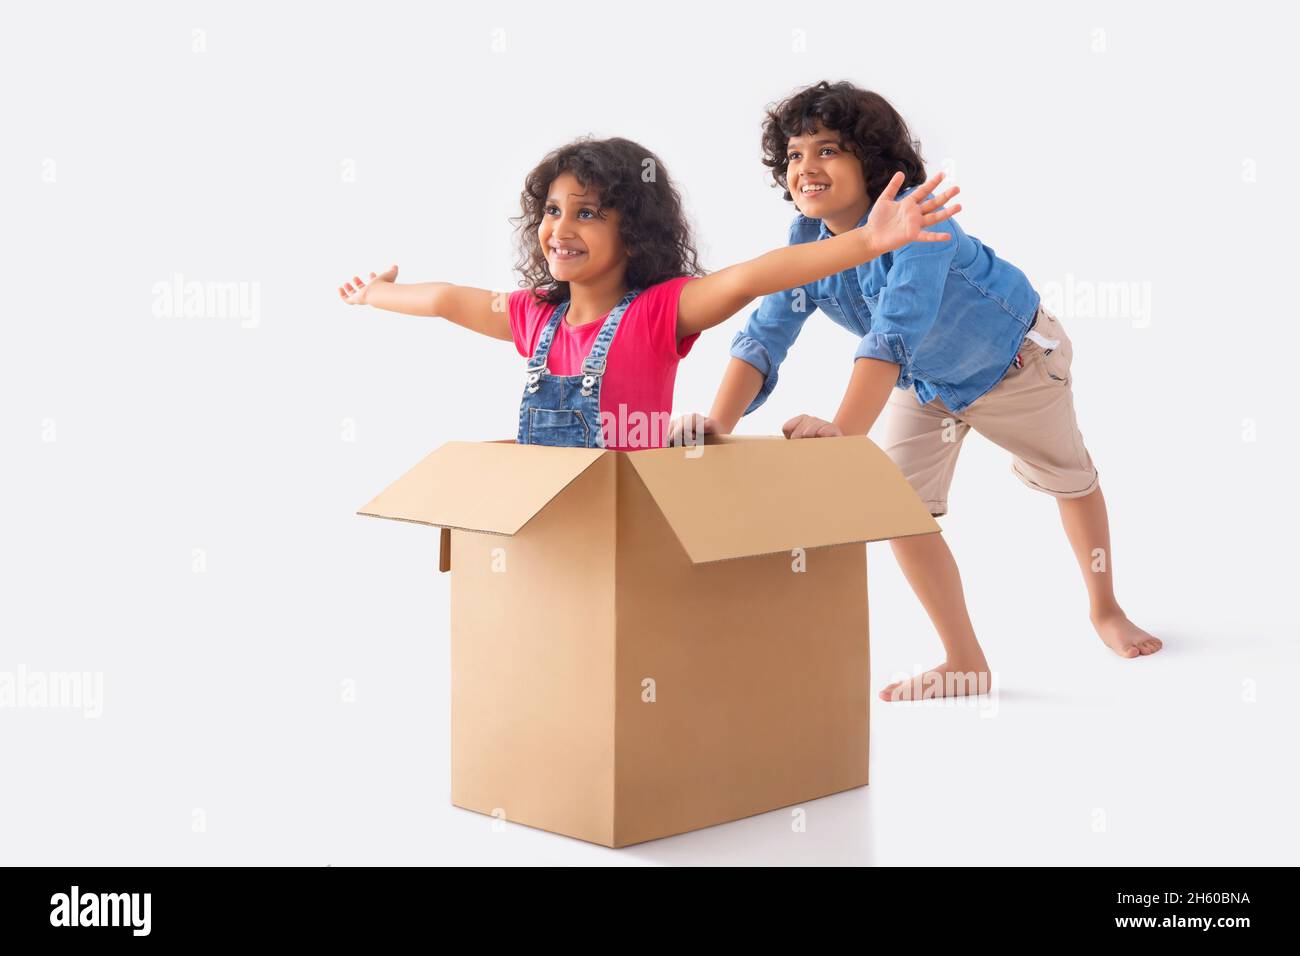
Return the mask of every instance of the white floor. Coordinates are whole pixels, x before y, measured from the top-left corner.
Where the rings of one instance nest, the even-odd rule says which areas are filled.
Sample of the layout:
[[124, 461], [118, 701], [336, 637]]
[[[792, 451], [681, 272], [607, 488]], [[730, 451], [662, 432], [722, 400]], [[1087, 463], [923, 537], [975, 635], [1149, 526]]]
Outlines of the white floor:
[[[36, 575], [16, 597], [20, 608], [44, 608], [23, 633], [11, 632], [6, 649], [31, 670], [87, 669], [103, 672], [102, 717], [51, 707], [1, 710], [6, 783], [0, 803], [0, 862], [33, 864], [456, 863], [690, 864], [957, 863], [1203, 864], [1292, 863], [1297, 859], [1295, 712], [1286, 676], [1299, 661], [1285, 613], [1288, 593], [1260, 590], [1257, 603], [1232, 601], [1234, 570], [1195, 577], [1196, 555], [1175, 549], [1159, 575], [1140, 583], [1150, 521], [1117, 536], [1132, 554], [1124, 562], [1132, 615], [1166, 640], [1166, 650], [1151, 658], [1123, 662], [1091, 635], [1051, 505], [1007, 478], [990, 486], [996, 508], [945, 521], [959, 558], [990, 542], [984, 561], [963, 562], [972, 611], [998, 676], [995, 696], [957, 703], [873, 704], [870, 787], [807, 803], [805, 832], [795, 832], [789, 809], [618, 851], [491, 819], [448, 804], [446, 579], [432, 570], [434, 532], [408, 525], [343, 517], [318, 537], [337, 533], [350, 544], [343, 550], [300, 548], [286, 560], [292, 529], [265, 532], [281, 545], [264, 547], [239, 518], [210, 534], [207, 572], [195, 575], [181, 550], [175, 568], [140, 568], [159, 548], [167, 523], [145, 523], [136, 542], [103, 540], [96, 528], [56, 523], [49, 543], [75, 531], [86, 543], [73, 561], [84, 592], [69, 600]], [[937, 663], [938, 646], [884, 544], [871, 546], [874, 687], [896, 672]], [[1025, 517], [1015, 538], [998, 535], [1000, 509], [1016, 503]], [[38, 567], [69, 558], [60, 545], [36, 543], [27, 561]], [[241, 554], [237, 570], [225, 562], [229, 548]], [[343, 681], [355, 688], [355, 702], [343, 701]], [[133, 580], [128, 565], [152, 575]]]

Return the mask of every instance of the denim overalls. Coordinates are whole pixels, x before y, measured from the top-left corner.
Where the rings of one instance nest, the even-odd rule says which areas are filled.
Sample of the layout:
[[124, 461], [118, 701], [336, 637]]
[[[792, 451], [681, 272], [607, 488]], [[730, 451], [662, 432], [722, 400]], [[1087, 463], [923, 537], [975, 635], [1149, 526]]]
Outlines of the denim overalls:
[[553, 375], [547, 368], [547, 361], [554, 335], [569, 306], [567, 299], [557, 307], [540, 335], [535, 351], [526, 368], [527, 377], [521, 405], [517, 443], [566, 447], [604, 448], [600, 414], [600, 387], [606, 364], [607, 353], [625, 311], [640, 290], [632, 289], [607, 316], [582, 366], [581, 375]]

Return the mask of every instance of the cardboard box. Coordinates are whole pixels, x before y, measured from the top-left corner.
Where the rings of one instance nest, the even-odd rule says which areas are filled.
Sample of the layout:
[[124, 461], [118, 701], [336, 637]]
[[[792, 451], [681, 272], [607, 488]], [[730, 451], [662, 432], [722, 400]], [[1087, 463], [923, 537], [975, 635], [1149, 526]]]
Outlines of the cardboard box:
[[803, 440], [727, 437], [696, 449], [670, 448], [630, 452], [452, 441], [428, 456], [358, 513], [441, 527], [440, 567], [451, 570], [451, 791], [457, 806], [615, 848], [729, 821], [867, 784], [870, 701], [866, 541], [937, 532], [938, 526], [892, 462], [866, 436]]

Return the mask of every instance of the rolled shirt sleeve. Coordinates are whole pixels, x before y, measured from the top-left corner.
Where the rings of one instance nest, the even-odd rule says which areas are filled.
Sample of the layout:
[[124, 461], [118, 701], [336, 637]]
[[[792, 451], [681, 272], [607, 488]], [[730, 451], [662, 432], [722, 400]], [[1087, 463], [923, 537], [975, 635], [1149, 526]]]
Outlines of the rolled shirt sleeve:
[[[913, 384], [913, 360], [918, 347], [935, 323], [943, 297], [949, 272], [958, 244], [955, 236], [943, 242], [913, 242], [895, 251], [886, 276], [886, 282], [872, 311], [871, 328], [860, 342], [853, 357], [882, 359], [900, 365], [897, 387], [905, 388]], [[947, 232], [946, 221], [926, 227], [926, 231]]]
[[749, 414], [764, 403], [775, 387], [779, 368], [806, 321], [810, 301], [803, 287], [766, 295], [750, 317], [746, 325], [733, 339], [729, 354], [755, 367], [764, 377], [759, 393], [743, 414]]

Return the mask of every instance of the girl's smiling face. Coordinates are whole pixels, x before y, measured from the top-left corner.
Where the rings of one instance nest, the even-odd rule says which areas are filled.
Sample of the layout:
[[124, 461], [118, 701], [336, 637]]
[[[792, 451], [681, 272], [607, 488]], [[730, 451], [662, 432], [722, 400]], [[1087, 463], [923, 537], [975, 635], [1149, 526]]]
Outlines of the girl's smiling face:
[[[859, 208], [865, 213], [867, 200], [866, 187], [861, 164], [856, 156], [844, 148], [839, 133], [818, 126], [812, 133], [790, 137], [787, 147], [788, 167], [786, 173], [787, 188], [800, 212], [807, 217], [816, 219], [841, 218]], [[854, 221], [862, 216], [859, 212]]]
[[620, 235], [618, 210], [600, 208], [600, 197], [596, 189], [584, 186], [572, 173], [564, 172], [551, 183], [538, 229], [538, 238], [552, 276], [557, 282], [589, 283], [605, 277], [613, 269], [626, 268], [628, 253]]

